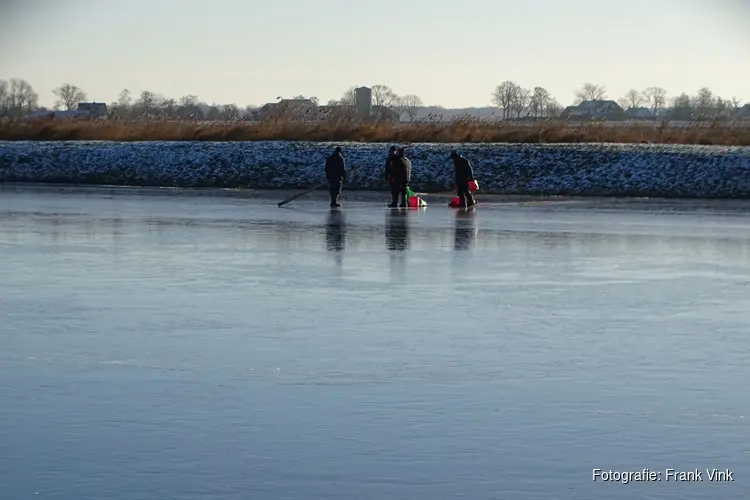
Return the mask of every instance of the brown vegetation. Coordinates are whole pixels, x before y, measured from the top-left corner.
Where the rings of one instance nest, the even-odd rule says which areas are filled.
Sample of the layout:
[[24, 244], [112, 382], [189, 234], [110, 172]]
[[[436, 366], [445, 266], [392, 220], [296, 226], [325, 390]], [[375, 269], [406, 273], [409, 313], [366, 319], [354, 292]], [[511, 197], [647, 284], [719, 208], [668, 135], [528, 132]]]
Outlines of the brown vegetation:
[[573, 124], [556, 121], [543, 121], [511, 124], [466, 118], [445, 122], [394, 124], [385, 123], [363, 124], [343, 120], [317, 123], [307, 123], [291, 121], [275, 121], [259, 123], [156, 120], [124, 120], [56, 119], [18, 120], [0, 119], [0, 140], [60, 141], [65, 140], [150, 141], [254, 141], [275, 140], [298, 141], [337, 141], [413, 143], [478, 143], [499, 142], [522, 143], [582, 143], [587, 142], [728, 145], [750, 146], [750, 127], [745, 124], [713, 123], [689, 123], [678, 126], [661, 123], [652, 124], [594, 123]]

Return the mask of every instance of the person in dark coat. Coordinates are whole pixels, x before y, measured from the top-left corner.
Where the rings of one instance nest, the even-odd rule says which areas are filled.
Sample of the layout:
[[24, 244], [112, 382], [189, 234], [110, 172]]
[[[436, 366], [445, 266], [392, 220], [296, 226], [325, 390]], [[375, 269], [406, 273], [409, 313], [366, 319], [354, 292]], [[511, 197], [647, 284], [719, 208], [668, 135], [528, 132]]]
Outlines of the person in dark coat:
[[343, 183], [346, 178], [345, 161], [341, 153], [341, 147], [336, 147], [333, 154], [327, 158], [325, 167], [326, 177], [329, 183], [329, 191], [331, 199], [330, 205], [333, 209], [341, 206], [338, 202], [342, 189]]
[[398, 206], [399, 197], [401, 197], [401, 207], [408, 207], [408, 197], [407, 188], [409, 184], [411, 176], [411, 167], [410, 162], [405, 155], [404, 148], [399, 148], [394, 156], [390, 160], [390, 169], [388, 173], [388, 178], [392, 199], [392, 201], [389, 207], [394, 208]]
[[384, 171], [386, 184], [390, 187], [391, 183], [391, 174], [393, 162], [394, 158], [396, 154], [396, 146], [391, 146], [388, 151], [387, 157], [385, 161], [385, 166]]
[[470, 190], [468, 185], [470, 181], [474, 180], [474, 175], [472, 166], [468, 159], [459, 154], [455, 151], [451, 151], [450, 157], [454, 164], [454, 177], [456, 185], [456, 191], [460, 201], [459, 207], [469, 207], [475, 205], [476, 202]]
[[392, 165], [393, 160], [396, 154], [396, 146], [391, 146], [388, 151], [388, 154], [385, 162], [385, 166], [384, 171], [386, 183], [390, 185], [390, 181]]

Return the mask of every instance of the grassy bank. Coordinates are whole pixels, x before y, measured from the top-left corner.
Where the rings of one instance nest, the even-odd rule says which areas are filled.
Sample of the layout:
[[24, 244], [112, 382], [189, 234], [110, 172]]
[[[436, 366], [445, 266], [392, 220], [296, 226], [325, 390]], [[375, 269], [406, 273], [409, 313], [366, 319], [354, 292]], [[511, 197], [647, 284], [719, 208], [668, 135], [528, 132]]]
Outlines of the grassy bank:
[[254, 124], [238, 122], [204, 122], [149, 120], [124, 121], [120, 120], [69, 120], [53, 119], [16, 121], [4, 119], [0, 121], [0, 140], [62, 141], [68, 140], [151, 141], [259, 141], [276, 140], [299, 141], [341, 141], [405, 143], [477, 143], [500, 142], [523, 143], [589, 143], [587, 142], [689, 144], [738, 146], [750, 146], [750, 127], [711, 123], [695, 123], [677, 127], [666, 124], [568, 124], [561, 122], [543, 122], [520, 125], [465, 119], [442, 123], [386, 124], [358, 124], [342, 121], [308, 124], [291, 121], [278, 121]]

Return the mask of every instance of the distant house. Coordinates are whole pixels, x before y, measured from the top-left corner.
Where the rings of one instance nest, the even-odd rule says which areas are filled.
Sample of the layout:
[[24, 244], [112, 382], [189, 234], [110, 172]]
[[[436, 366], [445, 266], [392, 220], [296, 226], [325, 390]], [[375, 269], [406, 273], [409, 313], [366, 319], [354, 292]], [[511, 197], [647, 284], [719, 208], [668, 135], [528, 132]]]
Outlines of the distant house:
[[276, 103], [268, 103], [255, 111], [255, 115], [258, 120], [264, 121], [277, 118], [300, 119], [313, 119], [317, 113], [316, 108], [316, 104], [310, 99], [283, 99]]
[[733, 118], [738, 119], [750, 119], [750, 104], [745, 104], [745, 105], [737, 109], [735, 113], [734, 114]]
[[[375, 121], [382, 121], [395, 122], [400, 121], [400, 114], [396, 111], [385, 106], [376, 105], [371, 107], [369, 119]], [[322, 106], [323, 111], [335, 117], [337, 116], [346, 117], [357, 117], [356, 109], [354, 106], [340, 105], [334, 105], [332, 106]]]
[[671, 110], [666, 108], [658, 108], [655, 110], [651, 108], [640, 107], [636, 108], [630, 108], [625, 111], [626, 117], [630, 119], [641, 120], [662, 120], [669, 119], [671, 115]]
[[318, 106], [310, 99], [282, 99], [276, 103], [268, 103], [254, 112], [253, 118], [262, 121], [277, 119], [287, 119], [301, 121], [325, 121], [333, 119], [355, 119], [398, 122], [400, 118], [399, 113], [384, 106], [372, 106], [371, 101], [371, 92], [369, 88], [363, 87], [357, 89], [358, 102], [354, 105], [334, 105]]
[[591, 118], [613, 120], [622, 119], [627, 115], [622, 107], [614, 101], [610, 100], [590, 100], [581, 102], [578, 106], [567, 106], [561, 115], [561, 118], [568, 119], [574, 119]]
[[654, 113], [652, 109], [648, 108], [640, 107], [635, 108], [630, 108], [626, 110], [626, 114], [628, 118], [635, 119], [654, 119]]
[[390, 108], [383, 106], [373, 106], [373, 113], [376, 119], [386, 121], [392, 122], [396, 122], [400, 121], [400, 114], [396, 111]]
[[108, 109], [106, 103], [90, 102], [92, 103], [79, 103], [77, 107], [78, 115], [93, 117], [106, 117], [108, 113]]
[[73, 118], [79, 115], [78, 111], [74, 110], [57, 110], [41, 109], [29, 115], [29, 118], [33, 119], [64, 118]]

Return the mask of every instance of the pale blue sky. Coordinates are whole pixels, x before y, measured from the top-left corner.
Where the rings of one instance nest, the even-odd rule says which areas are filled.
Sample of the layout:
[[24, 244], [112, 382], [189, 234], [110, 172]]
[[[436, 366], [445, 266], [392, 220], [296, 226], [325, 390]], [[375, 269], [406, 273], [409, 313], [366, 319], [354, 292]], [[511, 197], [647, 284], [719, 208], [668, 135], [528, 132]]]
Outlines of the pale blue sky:
[[355, 2], [340, 0], [211, 0], [133, 0], [125, 2], [82, 0], [0, 0], [0, 78], [24, 77], [40, 95], [41, 105], [53, 105], [52, 89], [65, 81], [83, 87], [91, 100], [112, 102], [124, 87], [136, 94], [145, 89], [174, 98], [193, 93], [206, 102], [262, 105], [280, 96], [313, 95], [324, 101], [338, 97], [351, 85], [387, 84], [400, 94], [417, 93], [425, 103], [454, 107], [486, 106], [494, 87], [508, 78], [526, 87], [545, 86], [564, 106], [573, 100], [575, 91], [584, 81], [605, 85], [611, 99], [622, 97], [629, 88], [666, 87], [670, 96], [707, 86], [725, 98], [737, 97], [750, 102], [750, 0], [431, 0], [388, 0]]

